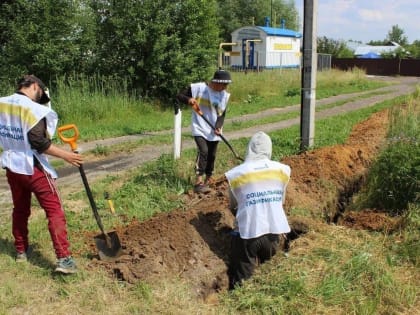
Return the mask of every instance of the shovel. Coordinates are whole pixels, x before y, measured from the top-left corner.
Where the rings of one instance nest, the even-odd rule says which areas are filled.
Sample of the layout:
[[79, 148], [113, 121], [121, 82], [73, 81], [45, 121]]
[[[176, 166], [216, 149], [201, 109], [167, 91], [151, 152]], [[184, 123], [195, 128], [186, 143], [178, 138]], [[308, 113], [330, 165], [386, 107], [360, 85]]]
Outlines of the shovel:
[[[244, 161], [244, 159], [238, 155], [231, 145], [227, 140], [221, 133], [220, 135], [218, 135], [228, 147], [231, 151], [237, 160]], [[204, 120], [212, 129], [214, 131], [216, 130], [215, 126], [213, 126], [210, 122], [203, 114], [199, 107], [193, 107], [193, 109], [200, 117], [204, 119]]]
[[[120, 241], [118, 236], [116, 232], [114, 231], [107, 233], [106, 234], [95, 202], [90, 188], [87, 179], [83, 166], [84, 165], [80, 165], [79, 168], [80, 173], [94, 216], [102, 234], [95, 236], [94, 239], [96, 246], [98, 250], [99, 258], [102, 260], [113, 260], [118, 257], [122, 254], [122, 250]], [[73, 124], [68, 124], [70, 125], [65, 125], [58, 128], [58, 135], [61, 140], [65, 143], [69, 144], [73, 152], [77, 152], [77, 144], [76, 142], [79, 135], [77, 127]], [[63, 132], [73, 131], [73, 135], [69, 137], [64, 136]]]

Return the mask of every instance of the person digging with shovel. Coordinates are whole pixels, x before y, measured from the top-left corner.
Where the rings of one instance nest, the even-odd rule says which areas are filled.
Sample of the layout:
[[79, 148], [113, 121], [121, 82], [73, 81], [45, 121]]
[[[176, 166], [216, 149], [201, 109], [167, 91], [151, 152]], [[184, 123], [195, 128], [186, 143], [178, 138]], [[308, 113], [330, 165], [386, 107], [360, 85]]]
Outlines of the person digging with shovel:
[[44, 105], [50, 101], [44, 83], [34, 75], [26, 75], [18, 81], [17, 90], [14, 94], [0, 98], [0, 146], [3, 150], [1, 158], [2, 167], [6, 170], [7, 179], [11, 190], [13, 203], [12, 222], [12, 231], [16, 253], [16, 262], [26, 262], [30, 251], [28, 234], [28, 222], [31, 212], [31, 197], [33, 193], [44, 210], [48, 221], [48, 227], [57, 259], [56, 272], [70, 274], [77, 272], [77, 266], [71, 255], [67, 235], [66, 218], [55, 180], [58, 175], [48, 162], [47, 155], [58, 157], [75, 166], [80, 166], [83, 162], [80, 154], [64, 150], [52, 144], [51, 139], [56, 130], [58, 119], [56, 112]]
[[[208, 184], [211, 184], [218, 144], [221, 139], [222, 129], [224, 122], [227, 106], [230, 95], [226, 90], [228, 84], [232, 82], [231, 77], [229, 72], [224, 70], [217, 70], [214, 74], [210, 82], [200, 82], [191, 84], [188, 88], [180, 92], [177, 96], [177, 100], [182, 103], [192, 106], [192, 134], [197, 146], [197, 155], [195, 167], [196, 178], [194, 186], [194, 192], [199, 193], [207, 193], [211, 190]], [[205, 174], [205, 180], [202, 179]], [[205, 120], [201, 116], [205, 116]]]

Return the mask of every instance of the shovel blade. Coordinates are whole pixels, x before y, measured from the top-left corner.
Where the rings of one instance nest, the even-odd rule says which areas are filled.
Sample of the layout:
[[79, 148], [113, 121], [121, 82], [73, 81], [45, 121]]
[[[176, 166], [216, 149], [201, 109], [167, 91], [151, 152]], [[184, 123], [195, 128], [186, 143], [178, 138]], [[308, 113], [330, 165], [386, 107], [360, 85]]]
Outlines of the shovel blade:
[[119, 257], [122, 253], [121, 243], [117, 234], [115, 231], [105, 234], [101, 234], [94, 237], [95, 242], [98, 252], [100, 260], [109, 261], [114, 260]]

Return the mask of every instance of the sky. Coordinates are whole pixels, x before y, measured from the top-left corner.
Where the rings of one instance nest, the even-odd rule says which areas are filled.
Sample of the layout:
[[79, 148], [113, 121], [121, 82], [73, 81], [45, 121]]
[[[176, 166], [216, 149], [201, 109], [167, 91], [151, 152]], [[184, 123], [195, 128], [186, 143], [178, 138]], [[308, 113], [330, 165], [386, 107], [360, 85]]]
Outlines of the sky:
[[[318, 0], [317, 29], [317, 37], [325, 37], [337, 40], [350, 40], [359, 41], [366, 43], [372, 40], [384, 40], [387, 36], [393, 25], [397, 25], [402, 29], [410, 44], [415, 40], [420, 40], [420, 0]], [[299, 13], [301, 26], [300, 32], [303, 32], [303, 8], [304, 0], [294, 0]]]

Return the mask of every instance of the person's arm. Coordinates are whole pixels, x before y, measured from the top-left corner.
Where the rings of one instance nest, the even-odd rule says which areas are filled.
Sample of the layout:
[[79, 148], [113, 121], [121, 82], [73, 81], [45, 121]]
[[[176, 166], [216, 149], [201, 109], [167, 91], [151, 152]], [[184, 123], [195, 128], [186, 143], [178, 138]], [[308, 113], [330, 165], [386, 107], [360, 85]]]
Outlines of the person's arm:
[[176, 97], [178, 101], [184, 104], [185, 104], [189, 105], [189, 101], [192, 97], [192, 92], [191, 87], [188, 88], [180, 92]]
[[185, 90], [177, 95], [177, 99], [178, 101], [191, 106], [196, 113], [198, 113], [200, 112], [200, 108], [198, 103], [196, 99], [193, 97], [192, 96], [192, 91], [190, 86], [189, 88]]
[[222, 126], [223, 128], [225, 118], [226, 110], [221, 114], [223, 115], [218, 116], [216, 121], [215, 128], [218, 129], [222, 129]]
[[52, 141], [46, 135], [46, 123], [45, 119], [41, 119], [28, 133], [28, 139], [32, 149], [36, 150], [37, 152], [42, 153], [48, 154], [62, 159], [71, 164], [75, 166], [80, 166], [83, 162], [82, 156], [78, 153], [73, 152], [62, 149], [52, 144]]
[[236, 214], [238, 206], [237, 201], [234, 195], [233, 194], [232, 190], [229, 187], [229, 209], [231, 210], [232, 214], [236, 216]]
[[46, 123], [45, 118], [41, 120], [28, 132], [28, 138], [30, 145], [31, 143], [31, 148], [39, 152], [39, 153], [43, 153], [51, 144], [51, 139], [49, 139], [46, 135]]
[[83, 165], [83, 160], [82, 156], [78, 153], [73, 152], [61, 149], [53, 144], [51, 144], [48, 149], [43, 152], [43, 153], [54, 156], [60, 158], [73, 165], [77, 167], [79, 167], [82, 163]]
[[217, 135], [221, 135], [222, 133], [222, 129], [224, 122], [226, 110], [221, 114], [223, 115], [218, 116], [216, 121], [214, 133]]

